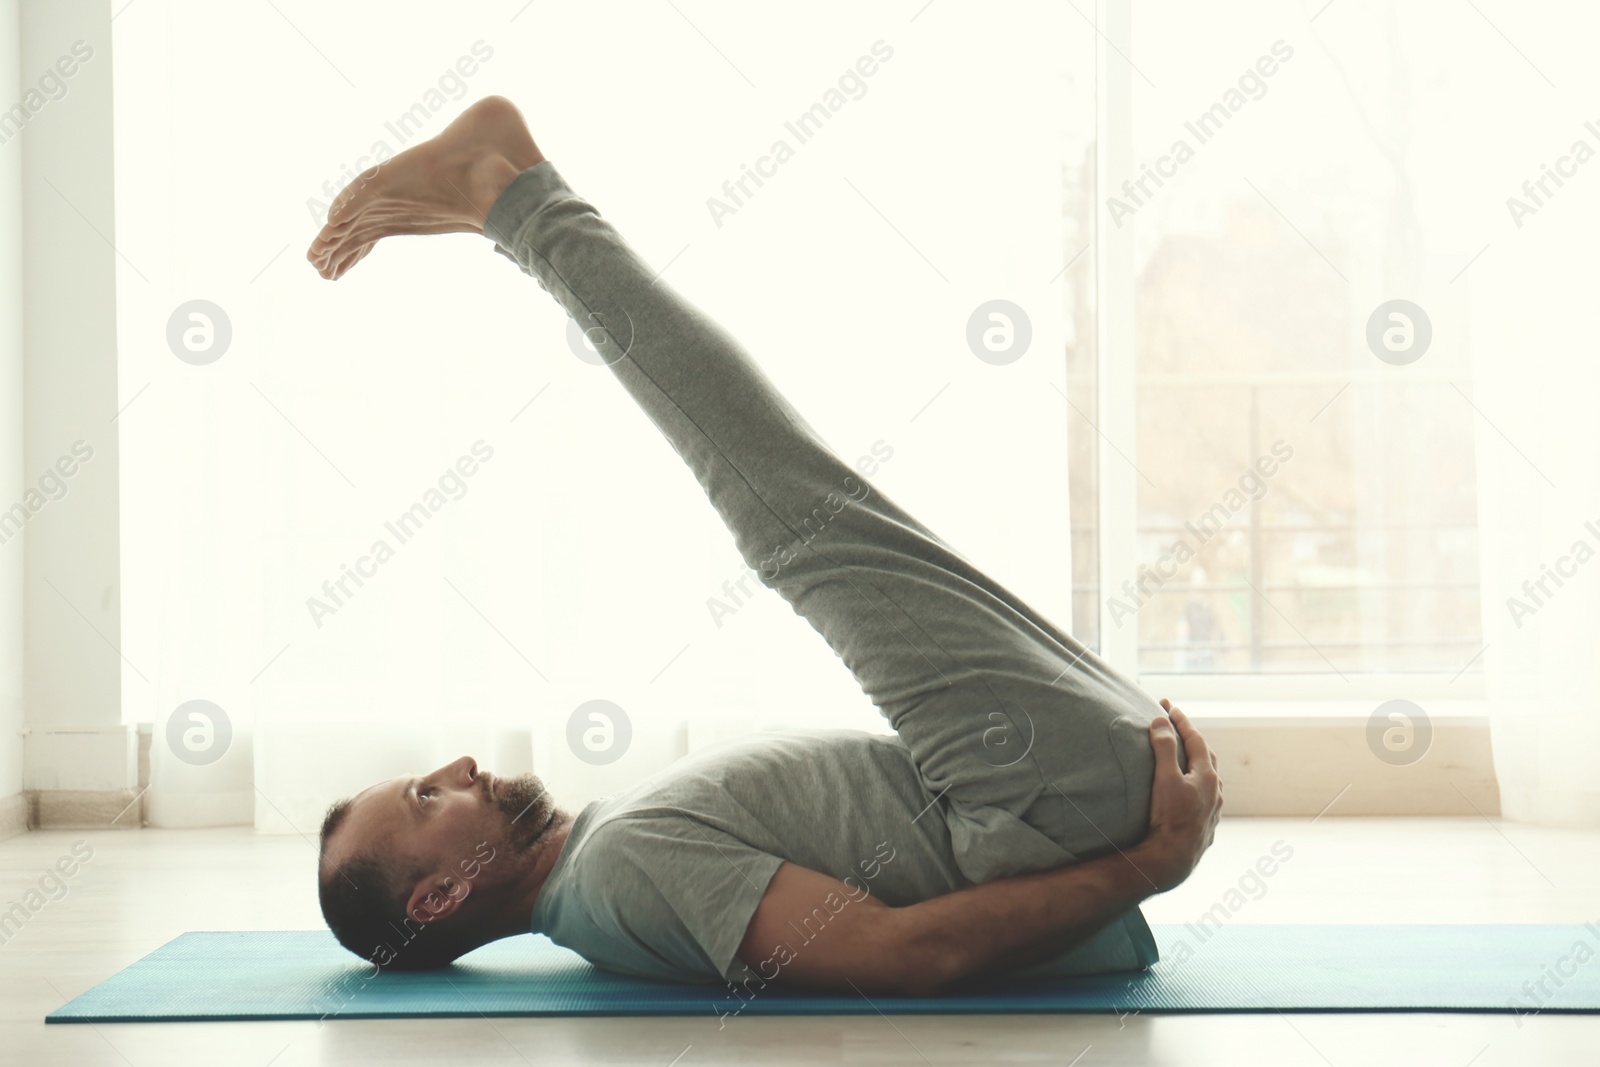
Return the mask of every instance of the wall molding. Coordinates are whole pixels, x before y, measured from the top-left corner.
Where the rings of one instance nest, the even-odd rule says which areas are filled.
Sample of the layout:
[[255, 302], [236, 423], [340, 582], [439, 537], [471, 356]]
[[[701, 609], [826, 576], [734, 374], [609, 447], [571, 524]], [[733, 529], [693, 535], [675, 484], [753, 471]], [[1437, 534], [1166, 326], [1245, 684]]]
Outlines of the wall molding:
[[0, 800], [0, 841], [26, 832], [31, 828], [32, 818], [32, 801], [28, 794], [20, 792]]
[[31, 805], [30, 828], [44, 830], [67, 829], [139, 829], [145, 824], [145, 790], [123, 790], [98, 791], [80, 790], [38, 790], [29, 794]]
[[1208, 720], [1195, 716], [1195, 723], [1217, 755], [1225, 788], [1225, 815], [1248, 816], [1500, 816], [1501, 808], [1487, 722], [1433, 722], [1432, 739], [1420, 757], [1406, 764], [1387, 762], [1369, 747], [1367, 719], [1329, 720], [1286, 728], [1283, 723], [1255, 724], [1245, 720]]

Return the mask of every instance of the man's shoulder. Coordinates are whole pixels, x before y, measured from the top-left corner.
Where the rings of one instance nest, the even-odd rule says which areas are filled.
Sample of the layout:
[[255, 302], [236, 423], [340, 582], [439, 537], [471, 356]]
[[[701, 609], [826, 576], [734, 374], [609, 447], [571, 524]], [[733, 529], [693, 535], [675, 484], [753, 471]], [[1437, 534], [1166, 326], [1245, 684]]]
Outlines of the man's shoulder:
[[617, 809], [598, 816], [593, 825], [586, 829], [568, 865], [589, 864], [605, 859], [619, 861], [634, 857], [638, 842], [660, 836], [660, 827], [656, 821], [662, 813], [652, 809], [618, 805]]
[[563, 892], [588, 897], [591, 905], [636, 908], [647, 902], [657, 904], [670, 901], [675, 912], [696, 899], [714, 896], [724, 882], [748, 884], [768, 878], [782, 861], [697, 814], [655, 805], [617, 813], [594, 826], [579, 844], [578, 850], [564, 863]]
[[647, 816], [623, 813], [596, 822], [578, 839], [569, 839], [558, 870], [553, 873], [541, 895], [553, 917], [557, 911], [570, 920], [581, 914], [591, 922], [614, 911], [625, 902], [631, 909], [653, 897], [659, 871], [660, 838]]
[[665, 849], [670, 849], [681, 842], [705, 840], [710, 829], [701, 812], [687, 809], [664, 796], [627, 796], [611, 799], [611, 809], [598, 814], [591, 826], [587, 828], [567, 864], [568, 868], [581, 867], [592, 874], [601, 868], [618, 873], [630, 870], [650, 871]]

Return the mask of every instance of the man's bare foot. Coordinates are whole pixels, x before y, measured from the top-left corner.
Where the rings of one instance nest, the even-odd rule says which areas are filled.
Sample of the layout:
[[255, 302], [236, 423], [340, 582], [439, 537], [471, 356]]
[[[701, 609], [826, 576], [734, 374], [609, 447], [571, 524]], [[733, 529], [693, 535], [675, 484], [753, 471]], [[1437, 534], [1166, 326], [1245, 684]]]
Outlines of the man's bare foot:
[[388, 236], [482, 231], [485, 216], [502, 190], [522, 171], [545, 160], [516, 106], [502, 96], [489, 96], [473, 104], [437, 135], [360, 174], [334, 199], [327, 221], [306, 254], [323, 278], [340, 278], [380, 240]]

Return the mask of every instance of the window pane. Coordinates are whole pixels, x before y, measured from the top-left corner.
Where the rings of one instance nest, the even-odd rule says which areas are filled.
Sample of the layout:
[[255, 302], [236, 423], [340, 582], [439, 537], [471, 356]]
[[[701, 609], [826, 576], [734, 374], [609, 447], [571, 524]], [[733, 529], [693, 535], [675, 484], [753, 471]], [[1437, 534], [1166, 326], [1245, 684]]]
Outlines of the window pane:
[[1294, 4], [1189, 5], [1162, 0], [1133, 6], [1134, 172], [1104, 191], [1104, 225], [1134, 229], [1136, 249], [1135, 310], [1139, 578], [1107, 593], [1108, 618], [1125, 623], [1136, 614], [1142, 672], [1457, 672], [1480, 649], [1473, 422], [1465, 333], [1470, 285], [1457, 282], [1476, 249], [1472, 235], [1426, 199], [1459, 163], [1440, 137], [1478, 57], [1460, 52], [1460, 40], [1432, 32], [1447, 13], [1431, 4], [1356, 4], [1318, 21]]

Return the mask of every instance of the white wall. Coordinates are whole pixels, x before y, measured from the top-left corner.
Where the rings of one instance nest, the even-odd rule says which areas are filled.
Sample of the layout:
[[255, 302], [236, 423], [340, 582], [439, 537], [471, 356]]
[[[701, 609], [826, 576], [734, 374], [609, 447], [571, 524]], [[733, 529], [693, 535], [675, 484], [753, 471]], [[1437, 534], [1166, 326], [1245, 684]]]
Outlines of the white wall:
[[119, 524], [115, 302], [120, 258], [108, 241], [113, 230], [110, 4], [97, 0], [55, 3], [27, 0], [21, 4], [20, 75], [26, 89], [55, 69], [64, 77], [26, 122], [23, 137], [2, 148], [22, 148], [22, 189], [27, 207], [23, 227], [25, 285], [21, 291], [27, 417], [23, 426], [22, 479], [33, 486], [59, 463], [65, 488], [32, 514], [26, 525], [25, 623], [28, 640], [23, 690], [29, 731], [25, 755], [24, 787], [51, 790], [121, 790], [136, 781], [132, 739], [121, 723]]
[[[22, 141], [17, 137], [0, 146], [0, 509], [21, 499], [24, 475], [22, 281], [23, 274]], [[0, 545], [0, 800], [17, 794], [22, 788], [24, 536], [17, 536]], [[20, 15], [17, 0], [0, 0], [0, 107], [8, 107], [20, 97]]]
[[[563, 763], [565, 722], [583, 700], [618, 702], [633, 720], [633, 749], [605, 770], [614, 785], [637, 780], [681, 743], [684, 723], [844, 722], [872, 729], [882, 721], [817, 634], [767, 591], [716, 627], [705, 602], [743, 574], [732, 541], [684, 465], [608, 375], [567, 350], [565, 313], [481, 238], [467, 235], [387, 243], [338, 285], [321, 281], [302, 258], [318, 227], [307, 199], [330, 197], [377, 139], [400, 146], [388, 124], [425, 97], [479, 40], [494, 54], [426, 120], [429, 136], [478, 96], [500, 92], [523, 104], [545, 152], [669, 279], [742, 339], [818, 431], [851, 463], [881, 440], [895, 451], [874, 482], [1032, 605], [1061, 622], [1070, 616], [1062, 355], [1066, 314], [1058, 276], [1070, 255], [1062, 237], [1061, 79], [1091, 69], [1093, 32], [1069, 11], [1040, 4], [998, 14], [959, 4], [895, 10], [833, 2], [786, 20], [731, 2], [702, 5], [692, 17], [754, 81], [753, 87], [668, 5], [639, 4], [608, 48], [604, 78], [579, 43], [604, 37], [616, 14], [580, 6], [527, 9], [402, 2], [376, 23], [359, 5], [285, 8], [305, 38], [268, 5], [139, 0], [117, 18], [118, 245], [152, 280], [125, 279], [119, 299], [125, 401], [149, 382], [123, 418], [126, 652], [152, 682], [125, 673], [127, 716], [155, 721], [150, 820], [165, 825], [226, 816], [242, 794], [266, 828], [317, 810], [316, 790], [344, 789], [295, 746], [338, 746], [356, 782], [411, 768], [442, 728], [530, 731], [559, 796], [574, 797], [608, 782]], [[467, 491], [333, 616], [314, 622], [306, 605], [479, 438], [496, 450]], [[895, 56], [720, 229], [705, 205], [882, 38]], [[971, 310], [996, 296], [1027, 305], [1035, 336], [1026, 358], [1002, 368], [979, 361], [964, 340]], [[233, 726], [232, 746], [215, 764], [188, 766], [163, 741], [172, 709], [195, 697], [217, 702]], [[172, 310], [191, 298], [216, 302], [232, 321], [231, 346], [200, 367], [178, 361], [161, 336]], [[351, 745], [348, 725], [385, 740]], [[978, 71], [951, 78], [951, 55]]]

